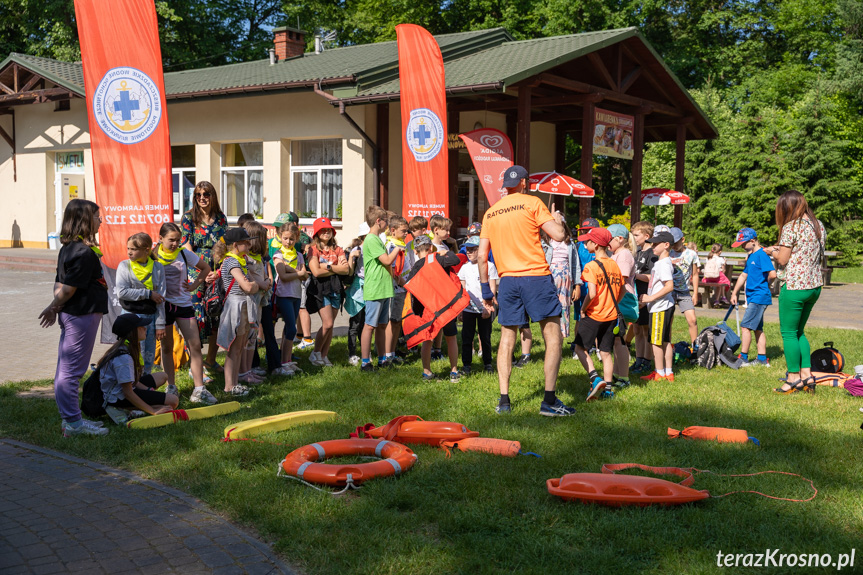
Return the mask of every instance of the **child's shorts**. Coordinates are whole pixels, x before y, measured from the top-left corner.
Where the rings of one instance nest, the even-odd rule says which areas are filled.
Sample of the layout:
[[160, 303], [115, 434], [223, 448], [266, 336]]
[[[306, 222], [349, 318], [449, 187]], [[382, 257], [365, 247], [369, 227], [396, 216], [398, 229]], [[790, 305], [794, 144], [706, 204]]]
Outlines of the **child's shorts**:
[[764, 314], [768, 306], [767, 304], [762, 304], [748, 303], [743, 319], [740, 324], [741, 328], [747, 329], [751, 331], [763, 331], [763, 320]]
[[194, 309], [192, 306], [186, 307], [177, 306], [168, 302], [165, 302], [166, 326], [170, 326], [174, 324], [177, 319], [190, 319], [195, 317]]
[[391, 303], [389, 316], [389, 320], [399, 322], [402, 320], [405, 301], [407, 292], [403, 291], [399, 292], [395, 292]]
[[600, 322], [589, 317], [585, 317], [578, 321], [578, 328], [574, 344], [588, 351], [595, 341], [597, 347], [600, 351], [609, 353], [613, 351], [615, 335], [613, 331], [617, 321], [613, 320], [605, 322]]
[[692, 297], [690, 293], [686, 293], [674, 292], [674, 299], [682, 314], [688, 311], [694, 311], [695, 309], [694, 303]]
[[674, 312], [674, 306], [667, 310], [650, 313], [650, 343], [659, 346], [671, 342], [671, 334]]
[[389, 322], [391, 302], [393, 298], [388, 298], [379, 300], [365, 300], [365, 324], [371, 326], [385, 325]]

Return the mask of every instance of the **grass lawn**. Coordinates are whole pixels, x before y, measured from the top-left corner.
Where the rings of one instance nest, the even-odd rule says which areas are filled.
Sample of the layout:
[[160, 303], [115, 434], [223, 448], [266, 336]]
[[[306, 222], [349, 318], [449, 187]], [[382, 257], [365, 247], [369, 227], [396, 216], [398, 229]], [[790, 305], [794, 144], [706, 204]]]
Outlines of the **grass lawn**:
[[[0, 386], [0, 434], [124, 468], [191, 493], [239, 523], [254, 527], [302, 572], [313, 573], [687, 573], [740, 572], [717, 567], [717, 553], [764, 553], [765, 549], [780, 549], [780, 553], [849, 553], [856, 547], [856, 572], [863, 566], [863, 515], [862, 401], [837, 388], [819, 387], [816, 394], [775, 395], [771, 391], [786, 368], [777, 324], [766, 326], [772, 367], [743, 370], [679, 368], [676, 381], [635, 385], [618, 393], [615, 399], [584, 404], [588, 386], [583, 368], [573, 359], [564, 359], [559, 380], [559, 397], [579, 410], [573, 418], [541, 418], [542, 344], [534, 343], [534, 363], [513, 372], [511, 393], [513, 413], [499, 417], [492, 411], [498, 396], [496, 376], [481, 374], [454, 384], [444, 380], [423, 384], [417, 363], [369, 376], [341, 366], [259, 386], [236, 414], [149, 430], [113, 429], [108, 437], [62, 439], [54, 400], [18, 398], [14, 392], [46, 381]], [[400, 478], [373, 480], [359, 490], [337, 498], [276, 476], [277, 464], [294, 446], [343, 437], [367, 421], [382, 424], [400, 414], [417, 414], [428, 420], [457, 421], [485, 436], [521, 441], [523, 450], [540, 453], [542, 458], [522, 456], [513, 459], [455, 451], [450, 459], [438, 448], [414, 446], [419, 462]], [[814, 502], [800, 503], [771, 500], [752, 494], [737, 494], [674, 508], [609, 508], [562, 501], [547, 494], [545, 480], [575, 472], [598, 472], [605, 462], [694, 467], [722, 474], [744, 474], [770, 470], [794, 472], [812, 480], [819, 491]], [[261, 438], [286, 445], [220, 441], [225, 425], [247, 419], [302, 409], [329, 409], [339, 413], [336, 421], [301, 427]], [[805, 499], [812, 493], [807, 482], [784, 474], [729, 479], [702, 473], [693, 486], [716, 494], [749, 489], [782, 497]], [[760, 440], [761, 446], [667, 439], [666, 427], [679, 429], [691, 425], [742, 428]], [[813, 342], [833, 340], [851, 366], [863, 363], [859, 332], [811, 327], [807, 332]], [[345, 341], [337, 338], [330, 357], [345, 365]], [[686, 331], [680, 317], [674, 325], [678, 340]], [[440, 374], [449, 369], [445, 359], [434, 366]], [[776, 568], [773, 572], [812, 572], [806, 569]], [[180, 382], [187, 397], [191, 382]]]
[[863, 267], [849, 267], [845, 268], [835, 268], [831, 280], [836, 283], [863, 283]]

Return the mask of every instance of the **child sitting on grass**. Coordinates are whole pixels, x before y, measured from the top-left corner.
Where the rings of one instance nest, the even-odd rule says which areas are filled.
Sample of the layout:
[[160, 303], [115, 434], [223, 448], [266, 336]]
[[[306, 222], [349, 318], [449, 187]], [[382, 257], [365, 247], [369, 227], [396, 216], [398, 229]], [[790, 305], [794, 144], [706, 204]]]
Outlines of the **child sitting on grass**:
[[647, 304], [650, 315], [650, 342], [652, 346], [655, 368], [653, 372], [640, 378], [646, 381], [654, 381], [664, 379], [674, 382], [673, 367], [673, 348], [671, 344], [671, 337], [674, 309], [674, 268], [669, 255], [670, 248], [675, 239], [669, 231], [660, 231], [647, 240], [657, 258], [651, 273], [647, 294], [640, 296], [640, 303]]
[[[586, 400], [591, 401], [602, 395], [606, 388], [612, 386], [614, 365], [612, 354], [616, 338], [623, 338], [626, 329], [613, 333], [619, 326], [619, 316], [616, 303], [622, 298], [624, 288], [621, 273], [617, 264], [611, 259], [606, 251], [612, 240], [612, 233], [603, 228], [592, 228], [577, 238], [595, 258], [584, 267], [581, 278], [586, 286], [587, 294], [582, 307], [583, 317], [578, 324], [575, 340], [575, 352], [587, 372], [591, 387]], [[599, 376], [587, 351], [596, 342], [603, 365], [603, 376]]]
[[[441, 332], [446, 339], [450, 366], [450, 380], [455, 383], [461, 378], [457, 366], [458, 355], [457, 342], [457, 319], [454, 319], [445, 325]], [[414, 242], [417, 260], [410, 272], [409, 279], [413, 278], [422, 268], [425, 263], [426, 255], [436, 252], [431, 239], [420, 235]], [[421, 347], [421, 355], [423, 368], [422, 379], [426, 381], [437, 379], [431, 370], [432, 350], [432, 341], [424, 341]], [[437, 262], [443, 267], [445, 272], [451, 273], [452, 268], [459, 265], [461, 261], [454, 251], [448, 250], [441, 254], [435, 254]], [[412, 311], [416, 316], [421, 317], [426, 308], [416, 298], [411, 297]]]
[[[766, 355], [766, 335], [763, 330], [763, 316], [768, 306], [772, 304], [772, 298], [770, 290], [770, 283], [776, 276], [775, 268], [770, 258], [762, 248], [758, 240], [756, 231], [751, 228], [742, 228], [731, 247], [743, 247], [748, 255], [745, 266], [736, 283], [731, 296], [731, 305], [737, 305], [737, 296], [744, 283], [747, 307], [741, 325], [741, 350], [740, 357], [744, 361], [743, 366], [761, 366], [770, 367], [769, 361]], [[749, 355], [753, 332], [756, 340], [757, 357], [750, 360]]]
[[[472, 362], [474, 338], [478, 331], [481, 347], [481, 351], [484, 368], [487, 373], [494, 373], [494, 367], [492, 363], [491, 335], [493, 324], [492, 314], [483, 305], [481, 285], [479, 277], [478, 256], [479, 236], [475, 235], [469, 238], [464, 245], [468, 260], [457, 273], [463, 287], [470, 297], [471, 303], [462, 313], [462, 375], [470, 375]], [[493, 263], [489, 261], [488, 266], [489, 282], [492, 293], [496, 293], [497, 283], [499, 278], [496, 268]]]

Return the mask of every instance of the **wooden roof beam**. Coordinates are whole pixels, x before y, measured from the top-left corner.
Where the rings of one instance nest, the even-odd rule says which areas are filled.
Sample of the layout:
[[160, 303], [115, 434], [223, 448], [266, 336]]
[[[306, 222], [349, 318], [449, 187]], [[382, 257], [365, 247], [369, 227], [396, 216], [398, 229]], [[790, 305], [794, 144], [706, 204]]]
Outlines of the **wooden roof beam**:
[[589, 52], [588, 58], [595, 68], [608, 84], [608, 87], [615, 91], [618, 91], [617, 83], [614, 80], [599, 54], [595, 52]]
[[[571, 95], [566, 95], [532, 98], [532, 108], [550, 107], [570, 105], [579, 105], [591, 102], [596, 103], [602, 101], [603, 97], [598, 94], [585, 94]], [[503, 100], [505, 101], [467, 103], [459, 104], [451, 104], [447, 106], [448, 110], [460, 112], [473, 111], [503, 111], [516, 110], [518, 106], [518, 99]]]
[[544, 83], [565, 89], [577, 92], [594, 94], [602, 96], [606, 100], [613, 101], [635, 107], [642, 108], [649, 107], [652, 111], [676, 117], [681, 117], [683, 114], [674, 107], [621, 93], [600, 88], [586, 83], [555, 75], [543, 73], [538, 76]]
[[75, 95], [66, 88], [52, 88], [48, 89], [4, 95], [0, 95], [0, 104], [13, 105], [28, 103], [29, 100], [34, 100], [38, 103], [61, 99], [71, 98]]
[[640, 66], [636, 66], [633, 70], [629, 72], [625, 78], [621, 82], [619, 88], [619, 93], [626, 93], [633, 84], [639, 77], [643, 70]]

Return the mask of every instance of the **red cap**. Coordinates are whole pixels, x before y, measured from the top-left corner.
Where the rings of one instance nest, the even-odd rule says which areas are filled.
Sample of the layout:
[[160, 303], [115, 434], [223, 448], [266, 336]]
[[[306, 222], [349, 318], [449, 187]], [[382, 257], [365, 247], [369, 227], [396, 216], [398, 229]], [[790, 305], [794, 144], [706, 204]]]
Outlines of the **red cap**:
[[585, 234], [579, 235], [577, 239], [582, 242], [589, 240], [602, 247], [608, 247], [612, 238], [612, 234], [607, 229], [596, 227], [588, 230]]
[[333, 229], [335, 234], [335, 229], [331, 222], [329, 218], [322, 217], [315, 220], [313, 224], [313, 236], [316, 236], [321, 231], [325, 229]]

